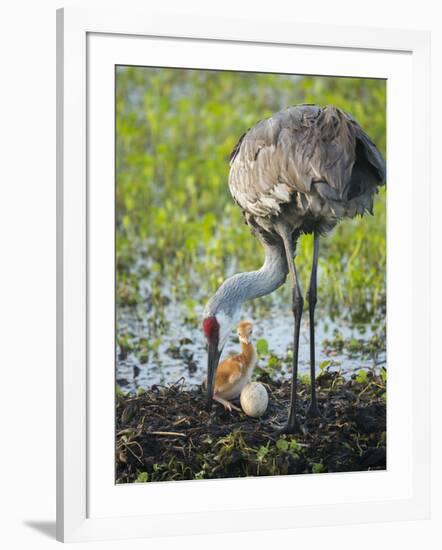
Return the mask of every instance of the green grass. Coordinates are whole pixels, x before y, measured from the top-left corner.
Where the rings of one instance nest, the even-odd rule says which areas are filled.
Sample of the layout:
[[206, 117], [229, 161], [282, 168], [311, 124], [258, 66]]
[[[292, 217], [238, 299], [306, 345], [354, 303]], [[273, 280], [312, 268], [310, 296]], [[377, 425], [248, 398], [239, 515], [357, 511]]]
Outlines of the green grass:
[[[230, 152], [241, 134], [259, 120], [286, 106], [299, 103], [333, 104], [351, 113], [385, 154], [385, 120], [386, 84], [384, 80], [316, 77], [296, 77], [285, 75], [125, 67], [117, 69], [116, 104], [116, 132], [117, 180], [116, 187], [117, 305], [135, 308], [141, 303], [140, 280], [148, 280], [151, 286], [149, 301], [158, 313], [157, 322], [161, 324], [161, 312], [166, 293], [178, 296], [188, 311], [186, 321], [196, 323], [195, 306], [205, 302], [231, 272], [256, 269], [262, 261], [262, 250], [244, 222], [240, 210], [233, 202], [227, 186]], [[383, 190], [376, 199], [375, 215], [343, 222], [321, 243], [319, 290], [322, 304], [331, 316], [346, 314], [355, 323], [383, 323], [385, 311], [385, 273], [386, 269], [385, 208], [386, 194]], [[312, 239], [308, 236], [301, 238], [297, 260], [305, 290], [307, 286], [312, 250]], [[271, 304], [274, 296], [260, 301], [260, 308]], [[282, 288], [275, 294], [287, 299], [288, 288]]]
[[[118, 67], [116, 87], [116, 210], [117, 314], [117, 337], [119, 360], [125, 361], [131, 353], [143, 369], [161, 361], [161, 347], [170, 322], [164, 311], [169, 302], [184, 306], [174, 321], [183, 333], [200, 322], [201, 307], [228, 275], [257, 268], [262, 263], [262, 249], [245, 224], [228, 191], [229, 154], [240, 136], [254, 123], [289, 105], [300, 103], [333, 104], [351, 113], [385, 154], [386, 82], [381, 80], [341, 78], [297, 77], [285, 75]], [[117, 384], [117, 483], [152, 481], [359, 470], [385, 467], [386, 371], [370, 369], [368, 358], [385, 349], [386, 193], [383, 189], [375, 199], [375, 215], [342, 222], [320, 245], [319, 300], [323, 318], [350, 322], [360, 327], [371, 326], [370, 339], [345, 338], [336, 328], [322, 344], [331, 360], [322, 361], [317, 372], [320, 405], [327, 420], [318, 438], [315, 431], [295, 437], [273, 438], [269, 418], [286, 419], [290, 384], [277, 385], [282, 369], [291, 362], [292, 350], [277, 354], [268, 340], [262, 337], [256, 343], [260, 361], [254, 377], [267, 384], [270, 394], [269, 417], [260, 422], [216, 410], [215, 421], [203, 411], [201, 390], [158, 389], [125, 395]], [[297, 263], [305, 293], [311, 265], [312, 238], [304, 235], [298, 246]], [[336, 354], [361, 357], [361, 365], [347, 382], [339, 372], [331, 372]], [[275, 300], [287, 303], [290, 291], [286, 284], [274, 294], [255, 302], [253, 307], [264, 316]], [[310, 376], [304, 373], [299, 382], [301, 409], [306, 409], [310, 392]], [[177, 436], [164, 436], [164, 430], [183, 432]]]
[[265, 383], [269, 394], [269, 408], [262, 418], [252, 419], [239, 412], [229, 413], [217, 405], [210, 414], [203, 408], [204, 396], [201, 390], [185, 391], [178, 386], [164, 387], [137, 395], [117, 395], [116, 424], [116, 483], [141, 482], [296, 474], [385, 469], [386, 453], [386, 379], [382, 370], [379, 376], [368, 370], [362, 370], [350, 380], [346, 381], [338, 374], [325, 369], [318, 379], [318, 402], [324, 418], [319, 421], [310, 421], [303, 416], [310, 394], [310, 386], [299, 381], [299, 417], [305, 429], [294, 435], [276, 435], [276, 428], [286, 421], [290, 391], [289, 384]]

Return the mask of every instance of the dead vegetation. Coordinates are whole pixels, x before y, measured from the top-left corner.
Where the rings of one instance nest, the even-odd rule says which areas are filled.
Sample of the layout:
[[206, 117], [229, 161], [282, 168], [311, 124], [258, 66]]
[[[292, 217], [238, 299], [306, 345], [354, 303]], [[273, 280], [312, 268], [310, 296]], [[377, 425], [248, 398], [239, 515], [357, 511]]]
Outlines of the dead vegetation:
[[216, 403], [211, 414], [204, 409], [204, 395], [201, 390], [185, 391], [180, 382], [168, 387], [155, 386], [138, 396], [117, 396], [116, 449], [116, 483], [181, 480], [310, 473], [360, 471], [386, 468], [386, 423], [385, 378], [369, 372], [365, 376], [345, 381], [337, 373], [325, 372], [318, 377], [319, 389], [318, 398], [323, 417], [318, 420], [306, 420], [303, 412], [307, 407], [310, 387], [300, 381], [300, 400], [302, 431], [294, 436], [280, 436], [275, 433], [286, 418], [289, 399], [289, 383], [265, 381], [269, 396], [269, 408], [261, 419], [252, 419], [242, 413], [225, 411]]

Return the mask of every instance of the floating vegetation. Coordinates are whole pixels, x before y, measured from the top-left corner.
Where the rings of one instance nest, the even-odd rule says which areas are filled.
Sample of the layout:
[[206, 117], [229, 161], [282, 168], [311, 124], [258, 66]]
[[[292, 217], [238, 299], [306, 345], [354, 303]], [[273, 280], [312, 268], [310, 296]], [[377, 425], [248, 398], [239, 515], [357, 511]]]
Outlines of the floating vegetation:
[[[285, 107], [299, 103], [333, 104], [351, 113], [385, 154], [386, 137], [385, 128], [386, 84], [384, 80], [168, 69], [118, 66], [116, 76], [116, 222], [117, 382], [126, 392], [148, 387], [155, 382], [167, 384], [185, 375], [188, 388], [201, 382], [205, 348], [199, 329], [203, 306], [224, 279], [235, 272], [259, 268], [264, 253], [233, 201], [228, 188], [229, 155], [239, 136], [257, 121]], [[376, 354], [366, 352], [373, 336], [381, 359], [385, 354], [386, 192], [383, 188], [376, 198], [373, 216], [342, 221], [320, 244], [318, 320], [318, 360], [339, 360], [347, 370], [360, 369], [360, 360]], [[261, 350], [270, 368], [276, 370], [289, 351], [290, 287], [288, 283], [271, 295], [247, 304], [243, 315], [253, 317], [256, 326], [268, 343], [268, 351]], [[312, 238], [304, 235], [297, 247], [297, 264], [305, 293], [308, 285], [312, 253]], [[341, 354], [333, 343], [335, 329], [339, 330], [345, 342]], [[178, 344], [184, 336], [193, 342], [185, 345]], [[357, 327], [359, 333], [349, 333], [348, 327]], [[330, 344], [321, 345], [325, 338]]]
[[324, 368], [318, 378], [318, 401], [323, 417], [318, 420], [306, 420], [303, 411], [307, 409], [310, 387], [301, 381], [299, 394], [303, 431], [295, 435], [277, 435], [275, 430], [286, 421], [289, 398], [289, 384], [268, 380], [265, 384], [270, 398], [268, 410], [261, 419], [253, 419], [241, 413], [226, 411], [215, 403], [211, 414], [204, 409], [204, 395], [201, 389], [185, 390], [181, 381], [166, 387], [156, 386], [136, 396], [117, 395], [116, 452], [116, 482], [121, 483], [208, 479], [232, 477], [378, 470], [386, 469], [386, 381], [385, 370], [380, 376], [364, 369], [350, 380], [345, 380], [337, 373]]
[[[288, 409], [292, 353], [292, 318], [290, 308], [290, 285], [284, 285], [273, 294], [246, 304], [242, 314], [255, 320], [259, 361], [254, 377], [266, 385], [271, 400], [265, 417], [256, 421], [242, 414], [225, 412], [216, 404], [211, 415], [205, 411], [199, 386], [205, 375], [206, 356], [205, 342], [199, 326], [204, 304], [228, 275], [258, 268], [264, 255], [257, 240], [252, 236], [228, 190], [229, 155], [239, 136], [257, 121], [287, 106], [299, 103], [333, 104], [353, 115], [385, 155], [386, 135], [385, 128], [386, 82], [378, 79], [341, 78], [118, 66], [116, 76], [116, 378], [117, 385], [116, 478], [118, 483], [189, 479], [385, 469], [386, 347], [386, 192], [383, 188], [375, 199], [374, 216], [342, 221], [320, 244], [318, 306], [316, 318], [319, 400], [324, 416], [320, 423], [308, 423], [300, 412], [305, 431], [295, 436], [275, 437], [276, 427], [285, 421]], [[309, 396], [308, 317], [305, 313], [301, 329], [300, 358], [300, 406], [305, 411]], [[296, 260], [304, 291], [308, 288], [313, 239], [304, 235], [298, 244]], [[226, 345], [226, 353], [238, 350], [233, 336]], [[180, 384], [169, 385], [182, 376]]]

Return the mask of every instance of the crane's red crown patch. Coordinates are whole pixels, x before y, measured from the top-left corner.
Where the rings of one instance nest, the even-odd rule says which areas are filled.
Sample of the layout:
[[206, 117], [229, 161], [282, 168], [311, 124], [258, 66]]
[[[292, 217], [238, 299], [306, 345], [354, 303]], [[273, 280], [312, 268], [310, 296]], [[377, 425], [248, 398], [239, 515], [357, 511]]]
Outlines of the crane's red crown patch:
[[218, 339], [219, 333], [219, 324], [215, 316], [212, 316], [205, 319], [204, 318], [203, 325], [203, 330], [206, 337], [209, 341], [211, 341], [215, 339], [215, 338]]

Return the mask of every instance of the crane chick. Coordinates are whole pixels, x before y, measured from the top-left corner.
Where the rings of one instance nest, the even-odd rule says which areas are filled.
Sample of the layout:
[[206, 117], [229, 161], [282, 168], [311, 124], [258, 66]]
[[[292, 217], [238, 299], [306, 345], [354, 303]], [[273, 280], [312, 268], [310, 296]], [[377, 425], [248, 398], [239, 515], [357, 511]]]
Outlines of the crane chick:
[[241, 409], [231, 403], [231, 400], [238, 398], [244, 388], [250, 380], [254, 369], [257, 363], [257, 356], [255, 348], [251, 342], [251, 338], [253, 331], [253, 325], [251, 321], [241, 321], [237, 327], [237, 333], [240, 341], [241, 349], [241, 354], [226, 359], [220, 363], [217, 370], [215, 379], [213, 399], [219, 402], [228, 410], [234, 409], [240, 411]]

